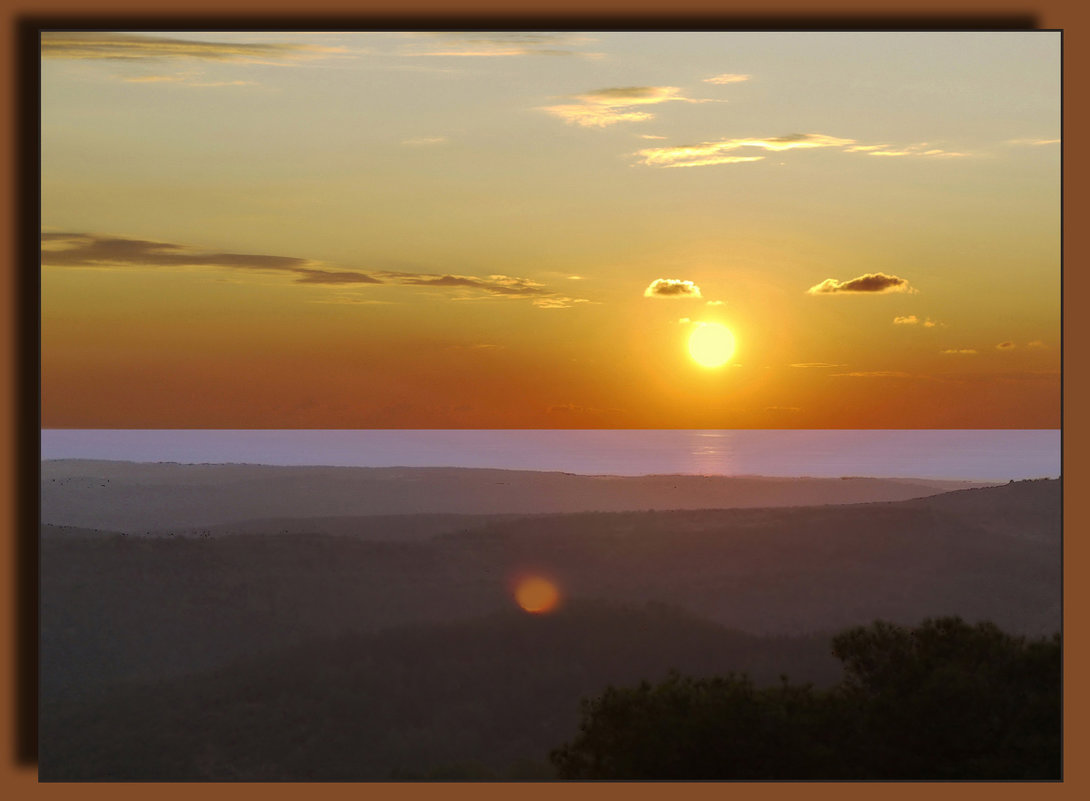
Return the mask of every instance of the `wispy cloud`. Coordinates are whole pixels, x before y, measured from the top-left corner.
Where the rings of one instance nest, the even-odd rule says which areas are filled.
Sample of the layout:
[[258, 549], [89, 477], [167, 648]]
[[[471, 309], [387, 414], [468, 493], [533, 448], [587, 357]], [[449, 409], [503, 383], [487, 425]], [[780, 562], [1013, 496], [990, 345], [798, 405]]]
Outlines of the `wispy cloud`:
[[579, 298], [574, 298], [556, 295], [551, 295], [545, 297], [537, 298], [532, 301], [532, 305], [544, 309], [561, 309], [572, 308], [574, 305], [591, 302], [587, 299]]
[[784, 136], [765, 138], [737, 138], [702, 142], [695, 144], [649, 148], [638, 151], [639, 163], [660, 167], [690, 167], [740, 163], [764, 160], [764, 156], [741, 156], [734, 153], [741, 148], [756, 148], [774, 152], [780, 152], [794, 149], [835, 148], [847, 153], [859, 153], [870, 156], [917, 156], [934, 158], [968, 156], [972, 154], [945, 150], [923, 143], [905, 146], [894, 146], [887, 144], [859, 144], [856, 140], [815, 133], [796, 133]]
[[543, 110], [567, 122], [585, 127], [606, 127], [623, 122], [636, 122], [652, 119], [656, 116], [651, 112], [640, 108], [675, 101], [692, 103], [719, 102], [705, 99], [687, 98], [679, 87], [667, 86], [632, 86], [601, 89], [571, 97], [576, 102], [544, 107]]
[[391, 305], [391, 301], [379, 300], [348, 295], [327, 295], [327, 296], [311, 298], [306, 302], [310, 303], [328, 305]]
[[889, 157], [963, 157], [971, 155], [963, 152], [950, 151], [930, 146], [927, 142], [900, 147], [894, 147], [886, 145], [857, 147], [849, 150], [865, 151], [868, 156]]
[[847, 366], [843, 364], [819, 362], [810, 362], [806, 363], [795, 363], [788, 365], [793, 368], [838, 368]]
[[318, 58], [347, 53], [347, 48], [291, 43], [252, 43], [223, 41], [219, 42], [116, 32], [58, 31], [46, 31], [41, 33], [41, 56], [45, 58], [80, 59], [100, 59], [130, 61], [177, 59], [189, 59], [254, 63], [282, 63], [295, 60]]
[[915, 315], [908, 315], [906, 316], [896, 316], [892, 321], [894, 325], [910, 325], [912, 326], [919, 325], [926, 328], [933, 328], [940, 324], [928, 318], [922, 320]]
[[704, 142], [697, 144], [643, 149], [637, 152], [641, 164], [660, 167], [689, 167], [748, 162], [761, 160], [765, 156], [735, 156], [734, 151], [744, 148], [755, 148], [767, 151], [778, 152], [795, 149], [806, 149], [830, 147], [841, 147], [853, 144], [855, 140], [814, 133], [795, 133], [779, 137], [726, 139], [714, 142]]
[[515, 297], [529, 297], [538, 295], [549, 294], [543, 285], [528, 279], [502, 275], [491, 275], [486, 278], [451, 274], [410, 273], [390, 271], [381, 271], [374, 274], [384, 281], [405, 285], [427, 287], [448, 287], [476, 289], [495, 295]]
[[751, 76], [747, 74], [724, 73], [703, 79], [704, 82], [718, 85], [742, 82], [750, 80]]
[[300, 269], [291, 270], [299, 276], [296, 282], [302, 284], [335, 285], [378, 284], [383, 282], [366, 273], [351, 271], [345, 271], [318, 269]]
[[1007, 144], [1017, 145], [1040, 146], [1054, 144], [1058, 144], [1063, 141], [1059, 138], [1049, 139], [1041, 138], [1037, 139], [1031, 138], [1023, 138], [1019, 139], [1015, 139], [1007, 140]]
[[700, 288], [692, 281], [688, 280], [660, 278], [655, 280], [645, 289], [643, 296], [649, 298], [702, 298]]
[[976, 355], [978, 350], [966, 348], [956, 349], [946, 349], [941, 351], [941, 354], [948, 355]]
[[914, 378], [912, 374], [901, 371], [852, 371], [854, 372], [838, 373], [831, 374], [831, 377], [877, 378]]
[[199, 74], [191, 73], [176, 73], [178, 74], [162, 75], [120, 76], [121, 80], [127, 83], [148, 84], [168, 83], [188, 87], [206, 87], [210, 88], [219, 87], [252, 86], [258, 82], [242, 80], [216, 81], [202, 80]]
[[487, 351], [502, 350], [506, 346], [490, 343], [476, 343], [474, 344], [454, 344], [447, 346], [446, 350], [477, 351]]
[[997, 344], [995, 347], [1000, 350], [1012, 350], [1016, 348], [1016, 344], [1011, 341], [1005, 341]]
[[131, 83], [157, 83], [172, 82], [170, 83], [184, 82], [187, 78], [182, 75], [144, 75], [146, 76], [124, 77], [121, 80]]
[[180, 267], [207, 266], [240, 269], [284, 270], [296, 272], [314, 269], [316, 263], [306, 259], [291, 257], [202, 251], [177, 244], [120, 237], [109, 237], [83, 233], [42, 232], [41, 236], [42, 266], [86, 267], [143, 266]]
[[431, 137], [423, 136], [418, 136], [402, 140], [400, 144], [408, 146], [429, 146], [447, 143], [447, 137], [443, 136], [435, 136]]
[[892, 275], [888, 275], [880, 272], [866, 274], [842, 282], [832, 278], [828, 278], [807, 290], [808, 294], [816, 295], [849, 293], [854, 294], [916, 293], [915, 289], [910, 286], [908, 280]]
[[560, 32], [486, 32], [424, 32], [412, 35], [424, 41], [411, 44], [400, 51], [400, 55], [414, 57], [466, 57], [477, 58], [527, 56], [579, 56], [597, 59], [601, 54], [580, 50], [580, 46], [593, 42], [593, 38], [580, 34]]
[[538, 282], [526, 278], [495, 274], [486, 276], [392, 271], [357, 271], [336, 269], [315, 260], [274, 255], [213, 252], [171, 243], [80, 233], [42, 232], [41, 237], [42, 267], [95, 268], [186, 268], [203, 267], [243, 271], [282, 272], [295, 276], [295, 283], [306, 285], [343, 286], [368, 284], [463, 290], [484, 297], [533, 299], [539, 308], [566, 308], [589, 300], [559, 295]]

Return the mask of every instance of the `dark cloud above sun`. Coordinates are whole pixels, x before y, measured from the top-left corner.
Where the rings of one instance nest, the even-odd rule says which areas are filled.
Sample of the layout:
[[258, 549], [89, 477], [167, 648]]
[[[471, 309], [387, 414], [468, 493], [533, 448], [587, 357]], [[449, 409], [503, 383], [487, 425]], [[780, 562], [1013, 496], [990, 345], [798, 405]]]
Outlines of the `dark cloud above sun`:
[[907, 280], [894, 275], [879, 273], [869, 273], [844, 281], [828, 278], [807, 290], [808, 294], [818, 295], [833, 294], [875, 294], [898, 293], [913, 293], [917, 291], [912, 288]]
[[701, 290], [693, 281], [669, 278], [660, 278], [652, 282], [644, 291], [644, 297], [653, 298], [702, 298]]

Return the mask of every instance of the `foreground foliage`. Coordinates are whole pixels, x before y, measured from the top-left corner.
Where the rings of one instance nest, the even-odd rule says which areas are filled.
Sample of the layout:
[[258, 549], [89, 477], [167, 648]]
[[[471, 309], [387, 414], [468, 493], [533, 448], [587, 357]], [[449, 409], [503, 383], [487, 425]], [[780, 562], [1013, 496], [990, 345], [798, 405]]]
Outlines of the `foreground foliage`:
[[608, 689], [583, 703], [583, 721], [577, 738], [550, 754], [561, 779], [1060, 779], [1061, 767], [1061, 638], [1032, 641], [1007, 635], [989, 622], [972, 626], [957, 618], [941, 618], [911, 629], [882, 622], [847, 631], [833, 639], [833, 653], [844, 664], [845, 678], [829, 691], [789, 683], [785, 676], [778, 687], [758, 688], [744, 674], [695, 679], [674, 673], [663, 683]]

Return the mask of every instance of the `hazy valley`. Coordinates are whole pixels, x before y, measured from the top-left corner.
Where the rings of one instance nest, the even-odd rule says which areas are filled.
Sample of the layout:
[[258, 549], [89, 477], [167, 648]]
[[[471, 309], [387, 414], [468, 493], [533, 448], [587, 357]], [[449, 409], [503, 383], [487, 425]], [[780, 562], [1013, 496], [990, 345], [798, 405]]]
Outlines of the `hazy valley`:
[[[828, 686], [840, 676], [827, 644], [830, 634], [880, 618], [906, 624], [944, 615], [992, 621], [1014, 634], [1047, 635], [1060, 629], [1060, 481], [1050, 479], [960, 490], [961, 483], [870, 480], [661, 477], [618, 479], [509, 471], [193, 466], [60, 462], [44, 464], [41, 545], [42, 776], [303, 776], [323, 753], [318, 778], [422, 777], [449, 765], [483, 765], [495, 775], [547, 773], [546, 754], [576, 730], [580, 699], [612, 684], [661, 679], [669, 668], [699, 676], [745, 670], [763, 684], [781, 675]], [[561, 607], [551, 615], [527, 615], [512, 601], [513, 580], [527, 572], [547, 576], [561, 589]], [[255, 750], [238, 743], [280, 721], [285, 727]]]

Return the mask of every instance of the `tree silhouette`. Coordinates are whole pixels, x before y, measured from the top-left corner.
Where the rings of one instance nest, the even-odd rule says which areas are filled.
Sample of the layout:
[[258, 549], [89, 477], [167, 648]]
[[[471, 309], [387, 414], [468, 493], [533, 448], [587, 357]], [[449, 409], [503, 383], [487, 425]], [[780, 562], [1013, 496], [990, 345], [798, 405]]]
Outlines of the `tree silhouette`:
[[881, 623], [848, 631], [833, 639], [833, 653], [844, 663], [846, 675], [840, 690], [858, 712], [860, 734], [855, 745], [871, 775], [878, 778], [1058, 778], [1060, 773], [1061, 697], [1061, 638], [1031, 642], [1006, 634], [989, 622], [972, 626], [957, 618], [932, 619], [913, 629]]
[[846, 667], [843, 682], [827, 692], [806, 685], [791, 685], [784, 676], [779, 686], [758, 689], [744, 674], [692, 679], [673, 672], [664, 682], [628, 688], [608, 687], [599, 697], [583, 701], [581, 728], [574, 741], [553, 751], [550, 757], [561, 779], [1059, 779], [1061, 768], [1060, 637], [1032, 642], [1005, 634], [989, 622], [972, 626], [957, 618], [942, 618], [909, 628], [881, 622], [844, 632], [833, 640], [833, 651]]

